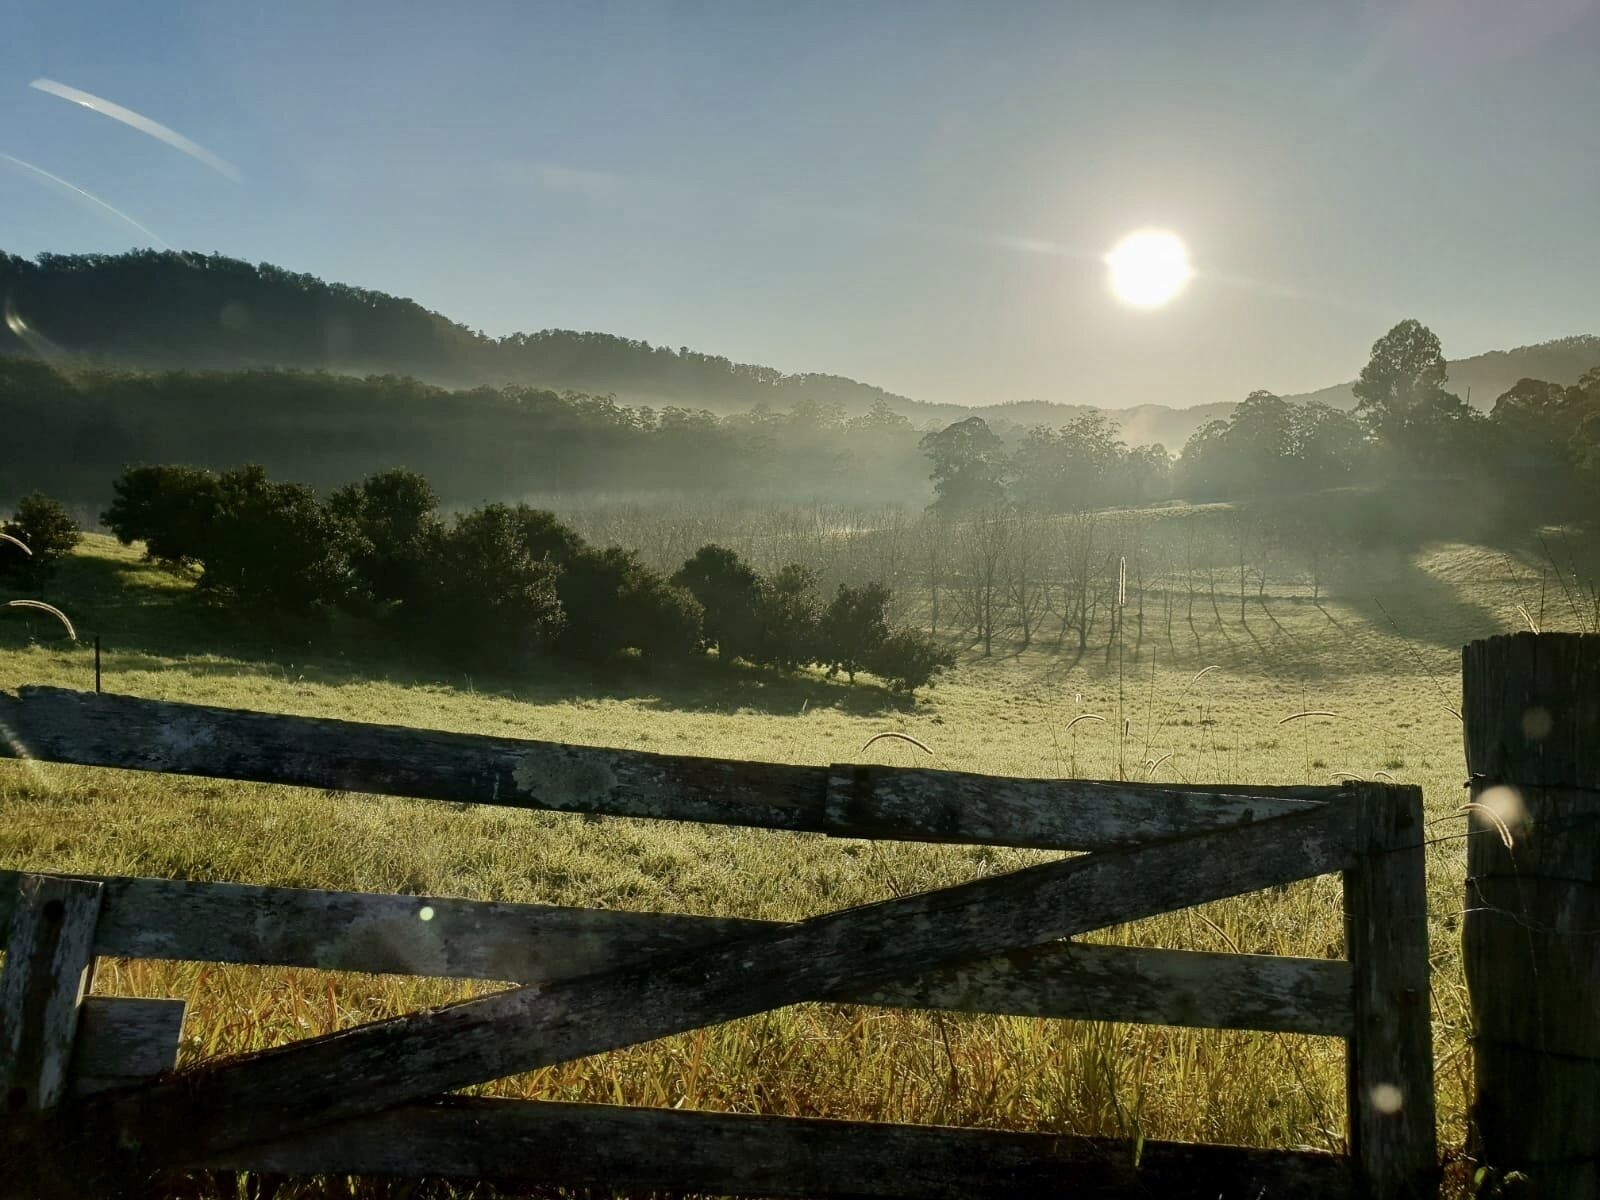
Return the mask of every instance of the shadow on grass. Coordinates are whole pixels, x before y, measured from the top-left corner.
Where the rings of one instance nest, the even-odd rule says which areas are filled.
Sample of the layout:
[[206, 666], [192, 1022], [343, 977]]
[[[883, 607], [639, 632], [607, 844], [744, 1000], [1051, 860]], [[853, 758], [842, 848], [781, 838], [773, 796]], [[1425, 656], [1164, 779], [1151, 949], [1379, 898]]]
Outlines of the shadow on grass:
[[[608, 664], [589, 664], [555, 658], [540, 658], [519, 666], [443, 664], [436, 655], [406, 645], [397, 633], [343, 614], [319, 620], [289, 620], [227, 610], [207, 604], [181, 581], [136, 560], [82, 552], [71, 557], [38, 595], [69, 613], [84, 644], [102, 638], [106, 689], [115, 691], [117, 672], [172, 672], [213, 677], [252, 677], [333, 686], [379, 683], [403, 687], [442, 687], [534, 703], [586, 700], [632, 701], [651, 708], [703, 712], [753, 711], [781, 717], [824, 707], [864, 716], [914, 710], [915, 700], [863, 679], [855, 683], [810, 672], [789, 673], [702, 658], [668, 666], [627, 658]], [[0, 650], [57, 640], [57, 628], [48, 617], [41, 622], [11, 617], [0, 622]], [[24, 595], [0, 590], [0, 601]]]

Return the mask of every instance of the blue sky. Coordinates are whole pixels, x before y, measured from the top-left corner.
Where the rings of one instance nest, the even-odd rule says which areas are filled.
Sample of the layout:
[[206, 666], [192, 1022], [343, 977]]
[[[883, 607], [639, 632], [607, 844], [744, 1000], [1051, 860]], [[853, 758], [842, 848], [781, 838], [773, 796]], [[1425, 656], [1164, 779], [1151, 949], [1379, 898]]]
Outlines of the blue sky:
[[[1405, 315], [1429, 322], [1456, 357], [1600, 328], [1600, 11], [1588, 0], [1508, 6], [1489, 0], [1386, 4], [1176, 3], [297, 4], [82, 4], [0, 0], [0, 151], [88, 190], [174, 246], [262, 261], [404, 295], [491, 334], [553, 326], [602, 330], [784, 368], [845, 373], [922, 399], [985, 403], [1028, 398], [1115, 405], [1236, 400], [1255, 387], [1295, 392], [1352, 377], [1375, 336]], [[0, 159], [0, 247], [19, 253], [120, 250], [152, 241], [99, 206]], [[1167, 227], [1186, 240], [1200, 275], [1174, 304], [1151, 313], [1126, 309], [1109, 297], [1099, 257], [1127, 230]], [[237, 166], [239, 183], [131, 128], [27, 85], [40, 76], [99, 95], [167, 125]]]

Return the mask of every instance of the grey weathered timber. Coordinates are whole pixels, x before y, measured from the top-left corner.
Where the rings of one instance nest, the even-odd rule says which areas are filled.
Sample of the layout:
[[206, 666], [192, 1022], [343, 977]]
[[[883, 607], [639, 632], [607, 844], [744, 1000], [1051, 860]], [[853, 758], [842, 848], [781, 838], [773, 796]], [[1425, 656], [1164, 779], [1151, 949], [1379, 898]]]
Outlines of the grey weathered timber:
[[[658, 954], [773, 930], [778, 923], [756, 920], [120, 877], [102, 877], [104, 896], [94, 944], [97, 954], [533, 983], [550, 982], [619, 967]], [[860, 992], [809, 999], [1065, 1019], [1119, 1021], [1346, 1036], [1350, 1028], [1350, 967], [1343, 961], [1227, 954], [1076, 943], [1054, 943], [1000, 956], [931, 970], [904, 981]], [[15, 872], [0, 871], [0, 929], [10, 913], [4, 899]]]
[[800, 1197], [881, 1197], [887, 1200], [959, 1200], [993, 1197], [1160, 1197], [1164, 1200], [1250, 1200], [1349, 1196], [1347, 1160], [1327, 1154], [1146, 1141], [1137, 1155], [1128, 1141], [1033, 1133], [506, 1100], [453, 1098], [413, 1105], [277, 1142], [219, 1154], [194, 1166], [292, 1174], [431, 1175], [613, 1191]]
[[12, 1151], [94, 1170], [117, 1171], [115, 1147], [138, 1147], [148, 1166], [274, 1139], [461, 1087], [779, 1007], [811, 996], [864, 990], [939, 964], [994, 954], [1348, 867], [1356, 856], [1347, 805], [1322, 805], [1305, 813], [1131, 849], [1042, 864], [1010, 874], [835, 913], [755, 936], [665, 956], [579, 979], [525, 987], [179, 1073], [168, 1081], [79, 1103], [72, 1126], [56, 1130], [57, 1140], [12, 1137]]
[[933, 969], [902, 983], [885, 984], [849, 999], [869, 1004], [1023, 1016], [1345, 1036], [1351, 1031], [1351, 969], [1347, 961], [1264, 955], [1241, 955], [1068, 942], [1035, 947], [987, 959]]
[[1039, 848], [1094, 850], [1130, 845], [1302, 811], [1317, 800], [1166, 789], [1135, 783], [1005, 778], [953, 771], [863, 765], [830, 767], [825, 818], [826, 831], [837, 836], [1012, 845]]
[[82, 1004], [71, 1071], [71, 1091], [80, 1095], [133, 1083], [175, 1069], [186, 1005], [181, 999], [154, 999], [119, 997], [87, 997]]
[[675, 756], [204, 707], [30, 686], [14, 698], [0, 693], [0, 718], [31, 757], [60, 762], [523, 808], [742, 825], [855, 837], [990, 844], [1065, 850], [1097, 850], [1289, 813], [1342, 794], [1340, 789], [1292, 789], [1295, 795], [1240, 795], [1139, 784], [1014, 779], [894, 768], [814, 767]]
[[1482, 1162], [1497, 1173], [1521, 1171], [1533, 1196], [1596, 1200], [1600, 1195], [1600, 908], [1600, 635], [1529, 633], [1475, 641], [1463, 649], [1463, 717], [1472, 799], [1478, 806], [1469, 815], [1463, 953], [1474, 1025], [1475, 1123]]
[[88, 988], [94, 961], [94, 929], [102, 895], [99, 883], [61, 877], [25, 876], [19, 886], [20, 897], [9, 926], [4, 966], [0, 971], [0, 1098], [11, 1112], [47, 1109], [56, 1104], [66, 1092], [82, 997]]
[[1344, 878], [1347, 950], [1352, 967], [1354, 1022], [1347, 1053], [1347, 1104], [1350, 1150], [1356, 1177], [1371, 1200], [1416, 1200], [1437, 1195], [1439, 1174], [1434, 1103], [1424, 830], [1420, 788], [1362, 783], [1351, 802], [1362, 840], [1363, 858]]

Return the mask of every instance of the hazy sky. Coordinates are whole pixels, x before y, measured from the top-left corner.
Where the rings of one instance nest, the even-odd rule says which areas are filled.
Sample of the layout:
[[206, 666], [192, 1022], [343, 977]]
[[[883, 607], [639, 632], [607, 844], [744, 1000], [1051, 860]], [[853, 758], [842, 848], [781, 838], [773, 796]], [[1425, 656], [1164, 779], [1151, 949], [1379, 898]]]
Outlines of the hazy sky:
[[[780, 367], [844, 373], [918, 398], [978, 403], [1031, 398], [1114, 405], [1235, 400], [1256, 386], [1295, 392], [1352, 377], [1375, 336], [1408, 314], [1432, 324], [1453, 357], [1600, 328], [1600, 12], [1586, 0], [1334, 4], [1118, 3], [428, 4], [0, 3], [0, 247], [16, 252], [112, 251], [159, 243], [102, 207], [10, 160], [21, 160], [97, 197], [174, 246], [232, 255], [397, 293], [492, 334], [554, 326], [603, 330]], [[1127, 309], [1109, 297], [1099, 257], [1127, 230], [1167, 227], [1186, 240], [1200, 275], [1174, 304], [1152, 313]], [[184, 135], [237, 171], [238, 180], [160, 140], [29, 84], [40, 77], [108, 99]]]

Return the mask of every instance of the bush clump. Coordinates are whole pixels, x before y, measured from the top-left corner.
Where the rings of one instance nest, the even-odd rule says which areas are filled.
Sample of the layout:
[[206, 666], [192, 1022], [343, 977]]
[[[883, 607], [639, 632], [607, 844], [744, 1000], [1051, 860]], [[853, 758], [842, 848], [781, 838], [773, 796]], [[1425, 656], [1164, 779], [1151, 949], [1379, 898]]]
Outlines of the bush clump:
[[36, 491], [20, 500], [11, 519], [0, 526], [0, 531], [26, 545], [28, 552], [8, 543], [0, 543], [0, 576], [29, 587], [38, 586], [53, 576], [60, 561], [72, 552], [82, 538], [82, 533], [66, 508], [59, 502]]
[[[199, 573], [197, 590], [219, 604], [303, 616], [337, 609], [384, 622], [459, 659], [503, 664], [546, 652], [599, 664], [633, 654], [648, 662], [677, 663], [714, 648], [720, 658], [788, 671], [818, 665], [832, 675], [871, 671], [902, 692], [925, 685], [954, 662], [953, 656], [926, 635], [889, 626], [890, 590], [878, 583], [842, 587], [824, 605], [813, 572], [795, 563], [764, 576], [724, 546], [704, 545], [669, 578], [621, 547], [593, 547], [552, 513], [525, 505], [485, 504], [446, 521], [438, 515], [438, 497], [423, 476], [403, 469], [384, 471], [335, 490], [324, 504], [308, 486], [272, 481], [262, 467], [249, 465], [219, 474], [183, 465], [129, 468], [113, 485], [115, 499], [102, 519], [125, 545], [144, 540], [148, 560]], [[48, 500], [26, 501], [34, 538], [55, 547], [66, 532], [45, 534]]]
[[890, 633], [877, 648], [867, 664], [868, 669], [888, 683], [892, 690], [909, 693], [920, 687], [931, 685], [937, 676], [956, 665], [956, 654], [923, 631], [903, 628]]
[[523, 526], [518, 511], [503, 504], [491, 504], [457, 516], [452, 525], [433, 539], [426, 582], [418, 613], [425, 628], [417, 631], [435, 643], [478, 661], [515, 659], [549, 647], [564, 628], [564, 616], [557, 590], [559, 568], [545, 558], [531, 554], [522, 536]]
[[113, 483], [114, 501], [99, 519], [124, 545], [143, 540], [147, 559], [175, 569], [204, 562], [213, 532], [213, 525], [220, 500], [220, 485], [215, 473], [200, 468], [168, 465], [130, 468]]

